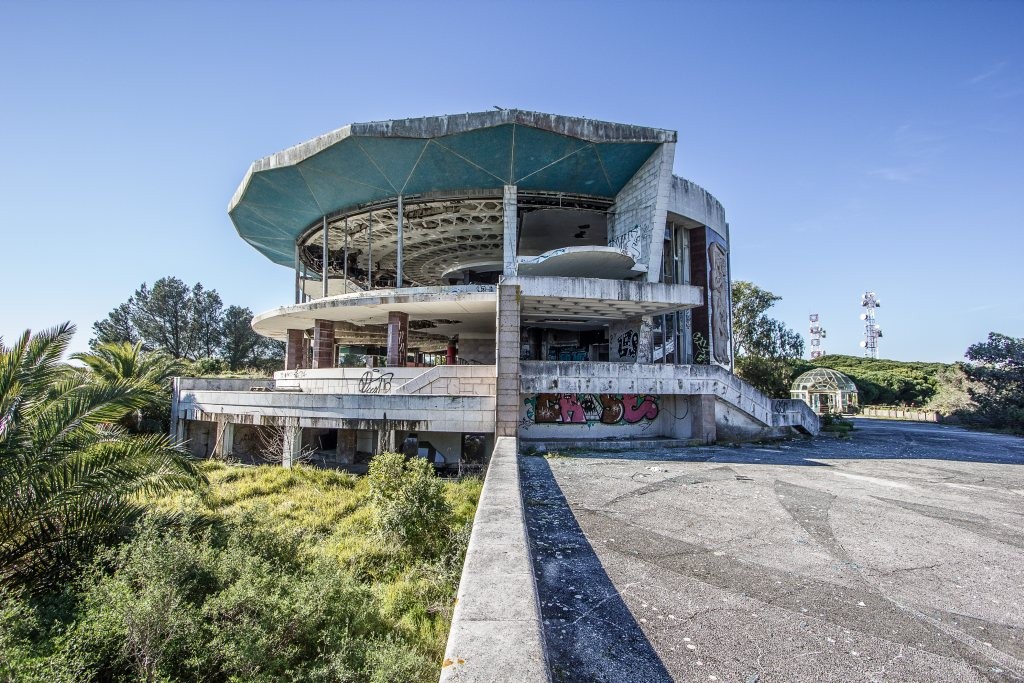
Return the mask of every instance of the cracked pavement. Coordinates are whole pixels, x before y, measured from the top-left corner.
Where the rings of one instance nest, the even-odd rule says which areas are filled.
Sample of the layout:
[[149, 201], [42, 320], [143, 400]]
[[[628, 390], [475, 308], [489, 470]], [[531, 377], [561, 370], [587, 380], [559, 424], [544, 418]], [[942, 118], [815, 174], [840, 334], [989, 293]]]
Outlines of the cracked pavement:
[[553, 679], [557, 681], [983, 681], [1024, 681], [1024, 439], [969, 431], [942, 425], [858, 420], [852, 440], [824, 438], [757, 445], [521, 457], [523, 497]]

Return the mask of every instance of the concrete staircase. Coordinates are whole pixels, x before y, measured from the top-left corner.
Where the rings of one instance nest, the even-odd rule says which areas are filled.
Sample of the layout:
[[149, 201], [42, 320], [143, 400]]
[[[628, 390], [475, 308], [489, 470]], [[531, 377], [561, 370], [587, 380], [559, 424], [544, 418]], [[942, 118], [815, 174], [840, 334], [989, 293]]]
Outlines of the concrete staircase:
[[619, 393], [671, 395], [709, 395], [769, 430], [781, 430], [788, 427], [807, 434], [817, 434], [820, 429], [820, 419], [803, 401], [788, 399], [772, 399], [724, 368], [714, 365], [637, 364], [594, 362], [523, 361], [520, 370], [521, 392], [526, 393]]

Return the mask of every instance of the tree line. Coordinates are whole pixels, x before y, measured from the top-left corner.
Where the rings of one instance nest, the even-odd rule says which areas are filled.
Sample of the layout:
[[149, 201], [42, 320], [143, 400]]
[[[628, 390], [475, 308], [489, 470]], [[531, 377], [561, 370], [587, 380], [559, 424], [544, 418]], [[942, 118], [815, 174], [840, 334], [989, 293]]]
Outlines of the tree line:
[[163, 352], [176, 359], [201, 362], [198, 369], [200, 375], [225, 370], [235, 372], [250, 368], [266, 373], [280, 368], [284, 350], [284, 344], [257, 334], [250, 325], [253, 313], [249, 308], [232, 305], [225, 309], [220, 294], [197, 283], [190, 288], [179, 277], [162, 277], [150, 287], [144, 282], [127, 301], [117, 306], [102, 320], [93, 325], [92, 348], [111, 342], [140, 343], [143, 350]]
[[734, 356], [736, 374], [774, 398], [788, 398], [791, 384], [801, 374], [815, 367], [829, 367], [847, 375], [857, 385], [860, 405], [897, 405], [923, 407], [937, 410], [948, 418], [973, 426], [1024, 433], [1024, 340], [992, 331], [986, 340], [970, 345], [965, 353], [965, 361], [951, 364], [874, 359], [836, 354], [824, 355], [812, 361], [801, 359], [805, 348], [801, 335], [769, 315], [769, 310], [782, 298], [748, 281], [734, 281], [732, 288]]

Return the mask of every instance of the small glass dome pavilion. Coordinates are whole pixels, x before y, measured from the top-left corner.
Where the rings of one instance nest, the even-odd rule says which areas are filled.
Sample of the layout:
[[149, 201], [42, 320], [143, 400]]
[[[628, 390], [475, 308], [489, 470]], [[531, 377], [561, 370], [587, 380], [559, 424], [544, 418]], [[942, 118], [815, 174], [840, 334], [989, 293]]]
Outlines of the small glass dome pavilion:
[[850, 378], [834, 369], [821, 367], [811, 370], [800, 375], [791, 386], [791, 398], [803, 400], [818, 414], [835, 413], [848, 414], [858, 412], [858, 389]]

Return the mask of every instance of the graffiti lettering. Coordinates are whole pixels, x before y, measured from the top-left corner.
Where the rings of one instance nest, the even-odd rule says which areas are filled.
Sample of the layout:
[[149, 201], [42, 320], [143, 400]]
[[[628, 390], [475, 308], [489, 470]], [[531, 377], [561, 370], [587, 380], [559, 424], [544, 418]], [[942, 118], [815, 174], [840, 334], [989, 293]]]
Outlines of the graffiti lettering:
[[617, 352], [619, 358], [627, 358], [636, 359], [638, 354], [639, 346], [639, 333], [635, 330], [627, 330], [620, 335], [617, 340]]
[[608, 243], [610, 247], [617, 248], [631, 255], [637, 260], [641, 253], [641, 242], [644, 226], [638, 224], [627, 231], [610, 239]]
[[523, 401], [528, 407], [525, 418], [535, 424], [594, 424], [615, 425], [647, 423], [656, 419], [659, 415], [658, 396], [647, 394], [538, 394]]
[[394, 373], [382, 373], [378, 370], [374, 369], [372, 370], [366, 370], [360, 378], [358, 385], [358, 392], [368, 394], [378, 394], [391, 392], [391, 383]]

